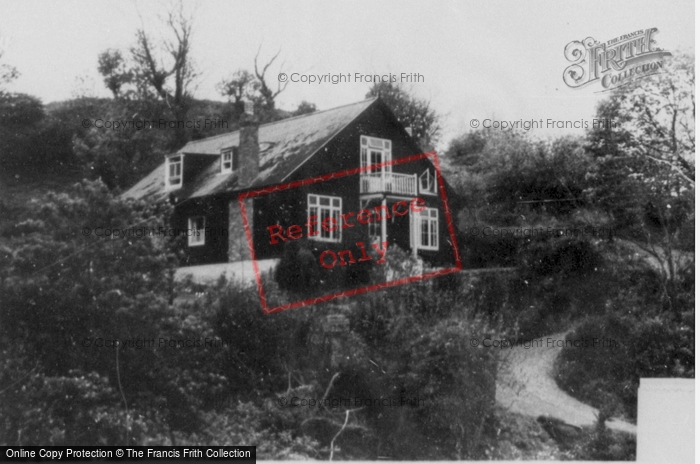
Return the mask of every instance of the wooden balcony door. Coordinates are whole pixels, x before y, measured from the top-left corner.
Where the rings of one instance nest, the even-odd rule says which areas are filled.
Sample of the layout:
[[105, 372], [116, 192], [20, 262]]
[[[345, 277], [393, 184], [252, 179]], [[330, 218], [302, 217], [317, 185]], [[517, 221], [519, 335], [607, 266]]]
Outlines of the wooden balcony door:
[[391, 141], [389, 140], [365, 136], [361, 136], [361, 167], [372, 166], [369, 170], [365, 171], [363, 175], [381, 179], [382, 190], [386, 190], [391, 191], [390, 186], [387, 186], [387, 182], [391, 182], [392, 176], [391, 177], [392, 165], [385, 165], [392, 159], [391, 152]]

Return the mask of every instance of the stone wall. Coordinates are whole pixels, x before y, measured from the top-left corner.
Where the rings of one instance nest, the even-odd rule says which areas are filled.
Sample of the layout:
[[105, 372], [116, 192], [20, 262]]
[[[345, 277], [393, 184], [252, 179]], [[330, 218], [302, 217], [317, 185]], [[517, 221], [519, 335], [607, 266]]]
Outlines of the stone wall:
[[[228, 234], [228, 262], [235, 262], [251, 260], [251, 256], [245, 228], [242, 217], [238, 199], [229, 201], [228, 210], [229, 219]], [[245, 206], [248, 218], [248, 224], [252, 234], [253, 226], [253, 200], [249, 198], [243, 201]]]

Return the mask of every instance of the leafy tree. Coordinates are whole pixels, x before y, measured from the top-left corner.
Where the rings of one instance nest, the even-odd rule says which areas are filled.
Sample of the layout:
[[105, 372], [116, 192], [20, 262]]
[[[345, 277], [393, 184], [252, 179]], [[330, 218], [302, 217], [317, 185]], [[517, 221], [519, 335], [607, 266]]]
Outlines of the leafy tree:
[[98, 71], [103, 76], [105, 85], [112, 93], [115, 99], [119, 98], [123, 96], [122, 87], [133, 82], [134, 74], [132, 70], [128, 69], [127, 65], [121, 51], [110, 49], [100, 54], [98, 58]]
[[290, 115], [294, 116], [298, 116], [306, 114], [310, 114], [316, 112], [317, 108], [315, 104], [308, 102], [304, 100], [300, 103], [295, 111]]
[[[229, 99], [233, 104], [237, 117], [243, 112], [243, 104], [244, 100], [252, 102], [256, 113], [262, 122], [276, 121], [291, 116], [287, 113], [276, 108], [276, 98], [287, 88], [288, 82], [283, 84], [278, 81], [276, 88], [272, 87], [266, 79], [267, 72], [279, 56], [282, 50], [277, 52], [268, 62], [263, 65], [258, 64], [261, 47], [260, 45], [255, 57], [253, 73], [241, 68], [223, 80], [216, 86], [221, 95]], [[290, 115], [294, 116], [315, 111], [315, 105], [303, 102], [297, 110]]]
[[0, 50], [0, 96], [4, 91], [4, 87], [19, 77], [19, 73], [15, 67], [5, 63], [1, 62], [4, 52], [1, 48]]
[[692, 247], [694, 204], [694, 121], [694, 58], [685, 54], [678, 54], [666, 62], [665, 72], [637, 80], [616, 90], [598, 109], [598, 118], [612, 120], [610, 127], [589, 132], [588, 145], [596, 157], [596, 163], [589, 176], [591, 185], [587, 192], [590, 200], [596, 202], [622, 226], [645, 252], [657, 261], [660, 277], [665, 288], [664, 307], [679, 311], [676, 286], [679, 270], [687, 264], [689, 258], [678, 249]]
[[44, 107], [40, 100], [30, 95], [0, 92], [0, 163], [5, 169], [20, 170], [31, 170], [37, 168], [36, 146], [34, 138], [41, 128], [41, 124], [45, 117]]
[[576, 208], [582, 205], [582, 193], [587, 184], [586, 174], [591, 163], [590, 156], [584, 149], [583, 141], [575, 137], [558, 138], [551, 142], [533, 141], [523, 132], [483, 129], [467, 133], [452, 141], [445, 155], [451, 166], [451, 179], [459, 190], [467, 197], [472, 222], [494, 221], [506, 224], [523, 220], [525, 212], [549, 216], [566, 217]]
[[628, 121], [623, 121], [623, 130], [630, 132], [633, 142], [623, 147], [629, 155], [643, 158], [652, 162], [656, 167], [670, 169], [678, 180], [677, 189], [694, 185], [695, 125], [695, 61], [693, 56], [681, 53], [668, 60], [668, 66], [664, 72], [633, 81], [632, 85], [623, 89], [620, 95], [620, 112], [631, 115]]
[[412, 138], [425, 152], [434, 149], [441, 131], [440, 119], [436, 111], [431, 107], [430, 102], [411, 95], [405, 88], [398, 84], [387, 82], [380, 82], [374, 84], [366, 95], [366, 98], [380, 97], [387, 104], [399, 121], [406, 127], [410, 127], [412, 131]]
[[246, 70], [244, 69], [239, 69], [228, 78], [221, 81], [217, 86], [217, 88], [222, 96], [226, 97], [235, 105], [239, 105], [246, 99], [253, 100], [255, 89], [255, 76]]
[[477, 131], [471, 131], [459, 136], [451, 141], [445, 156], [450, 160], [450, 162], [454, 165], [471, 169], [479, 169], [479, 163], [483, 158], [482, 154], [490, 140], [497, 135], [491, 133], [490, 129], [482, 129]]
[[74, 136], [78, 136], [87, 130], [80, 125], [83, 119], [92, 116], [94, 110], [93, 99], [74, 100], [69, 103], [50, 104], [45, 107], [39, 99], [29, 95], [5, 92], [0, 94], [0, 165], [10, 174], [20, 173], [24, 176], [43, 176], [48, 172], [68, 173], [75, 169], [75, 159], [72, 148]]
[[43, 105], [38, 98], [25, 94], [15, 94], [5, 93], [0, 95], [0, 127], [17, 129], [23, 127], [36, 125], [42, 121], [45, 115]]
[[[197, 390], [198, 374], [186, 365], [176, 351], [166, 352], [99, 346], [99, 341], [175, 338], [167, 305], [172, 287], [174, 259], [167, 242], [156, 235], [116, 237], [99, 236], [102, 230], [128, 230], [131, 226], [158, 231], [163, 205], [132, 205], [114, 197], [102, 183], [88, 182], [76, 186], [72, 194], [52, 194], [29, 205], [24, 218], [6, 233], [0, 277], [0, 349], [4, 365], [0, 371], [1, 413], [5, 420], [0, 425], [2, 442], [40, 444], [43, 440], [57, 444], [132, 442], [137, 439], [140, 420], [163, 422], [159, 417], [164, 413], [170, 428], [184, 428], [183, 423], [196, 424], [193, 415], [179, 420], [174, 414], [191, 414], [189, 406], [207, 397]], [[35, 414], [43, 414], [39, 423]]]
[[[170, 131], [131, 127], [121, 130], [93, 127], [82, 131], [72, 140], [72, 147], [84, 175], [87, 179], [100, 179], [111, 189], [128, 187], [136, 182], [157, 165], [168, 152], [171, 145]], [[158, 117], [158, 107], [151, 111], [145, 102], [135, 101], [113, 101], [101, 106], [100, 118], [106, 121], [129, 121], [134, 114], [154, 115], [150, 118], [143, 118], [147, 121]]]

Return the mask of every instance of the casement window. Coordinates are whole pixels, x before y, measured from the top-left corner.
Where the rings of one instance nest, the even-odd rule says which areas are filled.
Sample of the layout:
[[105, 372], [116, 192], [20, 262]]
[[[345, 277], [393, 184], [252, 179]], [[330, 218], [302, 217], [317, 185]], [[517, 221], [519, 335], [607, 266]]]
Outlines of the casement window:
[[330, 242], [341, 242], [341, 226], [340, 217], [342, 210], [342, 198], [338, 197], [308, 194], [308, 215], [307, 213], [308, 234], [309, 238], [314, 240]]
[[418, 230], [419, 234], [418, 249], [439, 250], [438, 235], [438, 208], [427, 208], [419, 213], [418, 220]]
[[165, 184], [167, 189], [176, 189], [182, 187], [182, 172], [183, 156], [179, 155], [167, 158], [166, 167], [166, 180]]
[[195, 217], [190, 217], [188, 220], [188, 229], [187, 233], [188, 239], [188, 246], [192, 247], [195, 246], [200, 246], [205, 244], [205, 216], [197, 216]]
[[419, 178], [419, 189], [420, 193], [431, 194], [437, 194], [437, 172], [426, 169], [423, 173]]
[[[361, 167], [389, 162], [392, 158], [391, 149], [391, 141], [384, 139], [365, 136], [361, 136]], [[391, 165], [380, 165], [379, 167], [375, 166], [369, 171], [364, 172], [363, 174], [372, 174], [379, 175], [382, 171], [387, 172], [391, 172]]]
[[228, 173], [232, 172], [238, 168], [238, 159], [237, 154], [234, 148], [230, 148], [221, 151], [221, 173]]

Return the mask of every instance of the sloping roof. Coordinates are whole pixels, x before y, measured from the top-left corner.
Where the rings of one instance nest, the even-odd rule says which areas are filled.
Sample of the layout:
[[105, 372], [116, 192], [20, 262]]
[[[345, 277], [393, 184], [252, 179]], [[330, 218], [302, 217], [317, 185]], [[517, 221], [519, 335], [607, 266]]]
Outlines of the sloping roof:
[[[201, 171], [194, 180], [176, 191], [179, 198], [193, 198], [225, 192], [233, 192], [244, 187], [256, 187], [280, 183], [368, 108], [377, 98], [373, 98], [344, 106], [261, 125], [258, 134], [260, 162], [259, 174], [251, 184], [239, 185], [237, 173], [220, 174], [219, 157], [222, 149], [239, 145], [239, 132], [237, 131], [187, 143], [178, 153], [186, 154], [212, 155], [212, 162]], [[164, 181], [165, 162], [122, 195], [128, 198], [161, 198], [166, 196]]]

